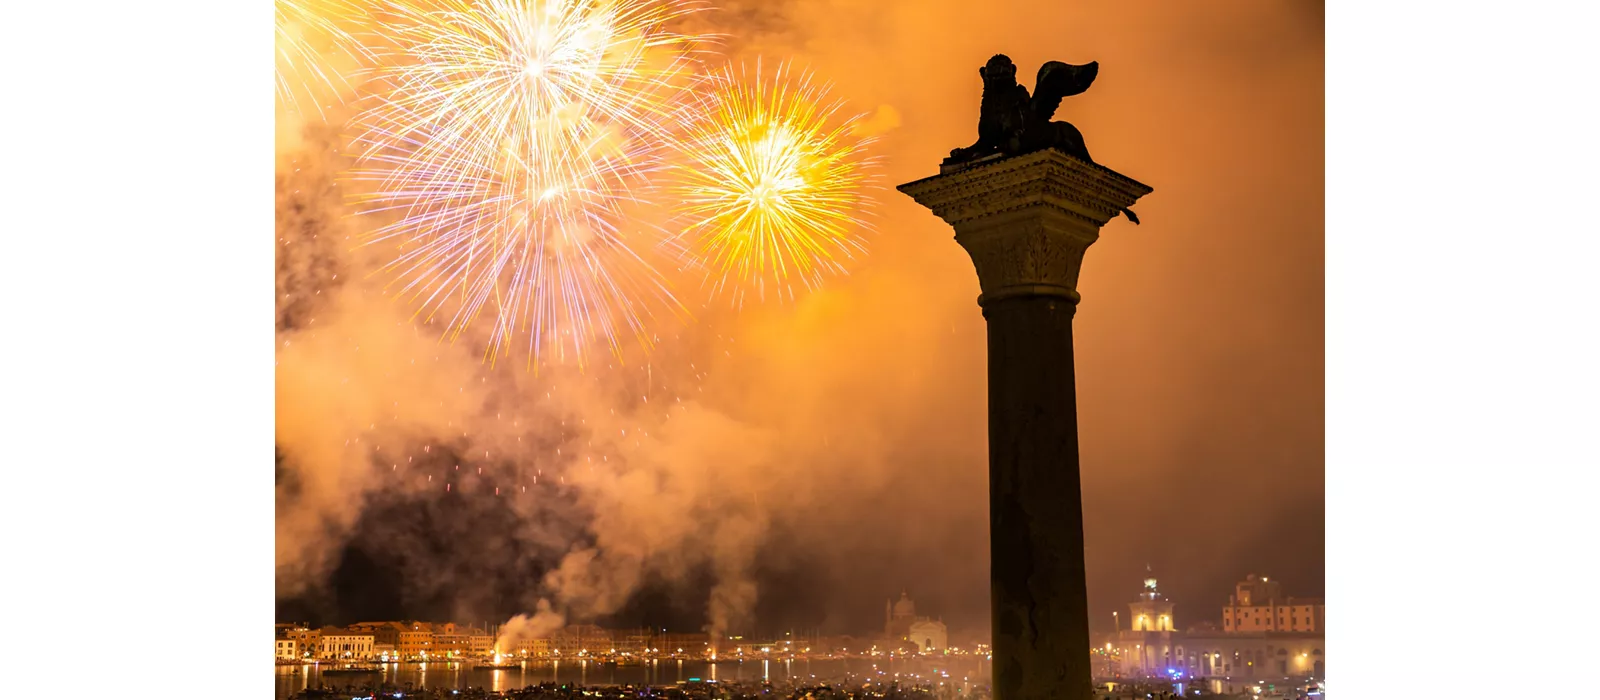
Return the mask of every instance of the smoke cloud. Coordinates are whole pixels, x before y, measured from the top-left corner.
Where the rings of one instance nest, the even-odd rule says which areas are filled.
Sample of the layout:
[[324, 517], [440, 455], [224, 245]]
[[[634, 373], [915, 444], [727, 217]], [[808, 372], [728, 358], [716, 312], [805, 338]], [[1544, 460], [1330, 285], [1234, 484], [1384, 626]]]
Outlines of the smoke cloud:
[[494, 649], [496, 653], [511, 653], [515, 643], [521, 640], [548, 638], [550, 634], [564, 626], [565, 622], [562, 616], [553, 612], [547, 601], [540, 601], [534, 615], [518, 614], [500, 627]]
[[[529, 371], [522, 356], [484, 362], [482, 329], [445, 341], [441, 321], [419, 318], [376, 271], [391, 251], [355, 244], [372, 217], [355, 215], [343, 183], [346, 106], [307, 118], [280, 114], [277, 190], [277, 579], [280, 608], [339, 618], [375, 615], [510, 619], [499, 636], [543, 633], [571, 620], [653, 621], [726, 633], [793, 625], [856, 633], [880, 625], [882, 599], [908, 588], [923, 614], [941, 615], [961, 640], [988, 634], [985, 333], [972, 266], [944, 224], [894, 192], [882, 189], [868, 254], [845, 276], [793, 302], [730, 307], [689, 277], [673, 280], [692, 317], [653, 319], [654, 350]], [[783, 57], [829, 81], [876, 141], [886, 184], [929, 176], [949, 149], [973, 141], [980, 85], [975, 69], [997, 51], [1010, 54], [1028, 78], [1042, 61], [1101, 62], [1099, 81], [1056, 114], [1081, 128], [1097, 160], [1156, 188], [1138, 207], [1143, 227], [1113, 221], [1087, 256], [1075, 334], [1091, 603], [1107, 629], [1150, 563], [1177, 604], [1180, 624], [1215, 616], [1233, 581], [1252, 571], [1279, 577], [1296, 596], [1322, 593], [1322, 36], [1320, 4], [1247, 1], [1199, 4], [797, 1], [723, 3], [694, 19], [723, 34], [729, 60]]]

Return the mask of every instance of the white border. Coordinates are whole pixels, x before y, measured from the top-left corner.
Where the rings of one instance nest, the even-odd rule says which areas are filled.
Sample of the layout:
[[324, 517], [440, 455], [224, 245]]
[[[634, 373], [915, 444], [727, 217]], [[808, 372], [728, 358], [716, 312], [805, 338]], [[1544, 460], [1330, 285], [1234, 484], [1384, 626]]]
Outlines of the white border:
[[1586, 652], [1558, 653], [1550, 643], [1584, 627], [1591, 544], [1584, 535], [1595, 465], [1597, 328], [1593, 273], [1600, 245], [1588, 203], [1596, 190], [1595, 8], [1582, 3], [1408, 3], [1366, 0], [1328, 3], [1327, 218], [1327, 463], [1330, 692], [1342, 697], [1498, 697], [1567, 692], [1588, 682]]
[[60, 697], [78, 690], [135, 696], [227, 693], [271, 697], [265, 660], [273, 608], [273, 347], [272, 6], [270, 2], [188, 2], [155, 3], [28, 3], [7, 7], [0, 51], [7, 69], [4, 110], [3, 289], [7, 312], [0, 400], [4, 409], [4, 597], [9, 627], [0, 654], [13, 665], [0, 696], [20, 698]]
[[[4, 357], [6, 589], [10, 627], [1, 654], [44, 668], [7, 677], [7, 696], [41, 697], [70, 681], [143, 696], [166, 684], [266, 697], [265, 630], [272, 616], [271, 477], [271, 10], [268, 3], [193, 2], [152, 4], [23, 3], [7, 11], [6, 168], [3, 297], [9, 302]], [[1573, 677], [1588, 666], [1582, 646], [1550, 654], [1552, 639], [1578, 639], [1586, 621], [1592, 471], [1596, 465], [1596, 268], [1600, 243], [1588, 204], [1596, 190], [1595, 9], [1579, 3], [1468, 4], [1346, 0], [1328, 7], [1328, 443], [1330, 663], [1334, 692], [1381, 698], [1406, 687], [1461, 696], [1505, 695], [1526, 682]], [[152, 664], [183, 667], [168, 677]]]

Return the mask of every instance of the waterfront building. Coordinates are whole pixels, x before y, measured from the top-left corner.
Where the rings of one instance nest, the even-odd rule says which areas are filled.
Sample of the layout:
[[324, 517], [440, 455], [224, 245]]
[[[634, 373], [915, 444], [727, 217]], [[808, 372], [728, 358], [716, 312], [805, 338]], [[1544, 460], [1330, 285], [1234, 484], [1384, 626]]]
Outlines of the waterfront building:
[[[1281, 591], [1268, 578], [1251, 576], [1237, 586], [1224, 609], [1224, 625], [1220, 629], [1213, 625], [1197, 625], [1180, 630], [1175, 623], [1172, 603], [1159, 591], [1157, 579], [1147, 576], [1142, 590], [1129, 606], [1131, 629], [1117, 631], [1102, 648], [1114, 659], [1116, 672], [1125, 677], [1192, 677], [1250, 679], [1267, 679], [1301, 676], [1323, 678], [1325, 673], [1325, 649], [1321, 600], [1309, 602], [1281, 597]], [[1263, 608], [1274, 613], [1270, 625], [1264, 616], [1238, 614], [1241, 610]], [[1284, 621], [1280, 626], [1275, 617], [1281, 610]]]
[[612, 632], [613, 639], [612, 646], [618, 653], [641, 654], [645, 653], [652, 647], [659, 634], [654, 628], [630, 628]]
[[400, 631], [405, 628], [401, 622], [362, 622], [347, 626], [351, 631], [373, 634], [375, 647], [386, 645], [394, 649], [398, 649]]
[[551, 638], [552, 654], [561, 657], [590, 656], [608, 653], [615, 642], [610, 631], [591, 624], [569, 625], [555, 632]]
[[280, 659], [291, 660], [299, 658], [296, 640], [281, 636], [276, 641], [275, 658]]
[[891, 648], [910, 646], [921, 652], [934, 652], [948, 648], [948, 629], [942, 621], [916, 615], [915, 604], [904, 590], [898, 602], [886, 601], [885, 637], [887, 641], [885, 645]]
[[492, 649], [493, 639], [488, 633], [478, 628], [448, 622], [434, 625], [429, 656], [457, 657], [483, 655], [490, 653]]
[[664, 654], [680, 654], [696, 657], [706, 656], [710, 651], [710, 636], [706, 633], [676, 633], [664, 632], [656, 637], [655, 646]]
[[536, 658], [549, 657], [551, 651], [550, 640], [546, 638], [514, 638], [508, 641], [508, 648], [498, 650], [502, 653]]
[[402, 659], [420, 658], [425, 655], [432, 655], [434, 650], [433, 641], [433, 627], [431, 623], [412, 621], [402, 623], [397, 636], [397, 646]]
[[493, 653], [495, 638], [488, 631], [475, 627], [470, 627], [465, 631], [468, 637], [470, 652], [477, 656], [484, 656]]
[[1244, 582], [1237, 583], [1235, 592], [1223, 610], [1223, 630], [1234, 632], [1321, 632], [1325, 630], [1324, 604], [1321, 598], [1298, 598], [1286, 597], [1282, 594], [1281, 583], [1266, 577], [1249, 574]]
[[320, 630], [312, 628], [308, 625], [291, 623], [277, 626], [278, 636], [294, 642], [296, 652], [300, 658], [314, 657], [318, 656], [321, 636]]
[[375, 641], [372, 634], [354, 631], [346, 628], [334, 627], [325, 627], [320, 630], [320, 643], [318, 657], [325, 659], [356, 659], [365, 660], [373, 658]]

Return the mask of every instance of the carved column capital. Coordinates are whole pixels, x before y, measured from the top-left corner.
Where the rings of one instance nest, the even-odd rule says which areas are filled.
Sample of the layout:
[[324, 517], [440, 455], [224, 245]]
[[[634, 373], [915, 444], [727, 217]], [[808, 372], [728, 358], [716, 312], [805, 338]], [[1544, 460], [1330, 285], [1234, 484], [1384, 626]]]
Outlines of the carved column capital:
[[1021, 296], [1053, 296], [1076, 303], [1079, 297], [1076, 288], [1084, 252], [1098, 238], [1101, 227], [1152, 189], [1110, 170], [1051, 149], [1012, 157], [993, 157], [943, 169], [940, 175], [904, 184], [898, 188], [954, 227], [957, 242], [971, 255], [981, 285], [980, 305]]

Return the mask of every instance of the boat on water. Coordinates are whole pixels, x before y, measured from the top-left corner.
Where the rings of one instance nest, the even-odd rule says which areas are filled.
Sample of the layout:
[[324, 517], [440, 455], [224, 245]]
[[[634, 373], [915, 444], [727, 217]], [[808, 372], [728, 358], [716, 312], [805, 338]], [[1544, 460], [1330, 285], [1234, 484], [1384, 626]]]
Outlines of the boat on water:
[[381, 672], [378, 666], [365, 664], [347, 664], [341, 666], [323, 669], [321, 675], [326, 676], [359, 675], [377, 674]]

